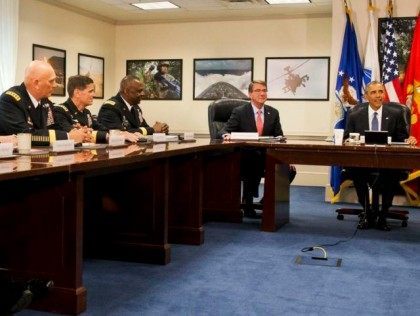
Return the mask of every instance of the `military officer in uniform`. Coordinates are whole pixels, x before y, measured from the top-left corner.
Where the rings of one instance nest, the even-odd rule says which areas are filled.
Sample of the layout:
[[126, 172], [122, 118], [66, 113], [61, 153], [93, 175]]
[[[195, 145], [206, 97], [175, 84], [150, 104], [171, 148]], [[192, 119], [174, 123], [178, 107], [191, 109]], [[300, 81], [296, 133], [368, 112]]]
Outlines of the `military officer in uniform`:
[[65, 139], [72, 139], [77, 143], [90, 140], [91, 136], [86, 130], [74, 128], [67, 133], [59, 129], [53, 114], [53, 105], [48, 99], [51, 95], [55, 86], [56, 75], [52, 66], [45, 61], [32, 61], [26, 69], [25, 72], [24, 82], [19, 86], [14, 86], [3, 93], [0, 97], [0, 135], [7, 135], [25, 132], [32, 134], [32, 143], [36, 145], [49, 145], [56, 140]]
[[141, 109], [139, 105], [141, 98], [144, 94], [144, 85], [136, 76], [128, 75], [121, 80], [119, 93], [105, 102], [100, 109], [98, 116], [98, 121], [109, 129], [118, 129], [131, 132], [138, 132], [144, 135], [149, 135], [155, 133], [166, 133], [170, 130], [166, 123], [156, 122], [153, 126], [149, 126], [144, 118], [143, 118]]
[[[69, 98], [62, 104], [54, 106], [54, 113], [60, 128], [68, 132], [74, 128], [87, 128], [92, 134], [91, 142], [98, 143], [106, 143], [108, 140], [108, 128], [98, 122], [96, 118], [93, 117], [90, 111], [87, 107], [93, 103], [93, 97], [95, 93], [95, 86], [93, 80], [87, 76], [77, 75], [69, 77], [67, 88]], [[125, 132], [126, 141], [137, 142], [140, 136], [133, 133]]]

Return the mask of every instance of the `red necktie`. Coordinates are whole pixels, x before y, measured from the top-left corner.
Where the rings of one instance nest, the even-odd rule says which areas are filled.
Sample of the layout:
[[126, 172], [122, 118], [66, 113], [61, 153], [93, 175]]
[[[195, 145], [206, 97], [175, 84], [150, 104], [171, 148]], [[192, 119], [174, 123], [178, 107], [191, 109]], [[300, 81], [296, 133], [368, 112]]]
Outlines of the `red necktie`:
[[261, 110], [258, 110], [257, 112], [256, 125], [258, 134], [260, 137], [263, 133], [263, 123], [261, 115]]

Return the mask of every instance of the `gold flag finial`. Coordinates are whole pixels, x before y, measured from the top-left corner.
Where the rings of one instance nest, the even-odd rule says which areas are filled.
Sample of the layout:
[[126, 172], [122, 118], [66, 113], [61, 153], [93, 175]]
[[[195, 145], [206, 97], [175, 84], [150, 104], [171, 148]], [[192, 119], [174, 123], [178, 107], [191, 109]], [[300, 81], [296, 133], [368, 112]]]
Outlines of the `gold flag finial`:
[[388, 0], [387, 10], [388, 14], [388, 17], [392, 17], [393, 15], [393, 4], [392, 0]]
[[346, 14], [348, 14], [350, 16], [351, 11], [348, 5], [347, 0], [343, 0], [343, 1], [345, 8]]

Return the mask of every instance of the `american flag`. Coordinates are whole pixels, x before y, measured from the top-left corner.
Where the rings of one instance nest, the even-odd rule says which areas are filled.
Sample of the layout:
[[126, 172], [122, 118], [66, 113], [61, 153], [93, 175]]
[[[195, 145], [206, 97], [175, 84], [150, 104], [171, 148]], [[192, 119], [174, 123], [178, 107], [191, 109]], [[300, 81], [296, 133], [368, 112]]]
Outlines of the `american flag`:
[[396, 44], [396, 40], [392, 21], [387, 21], [386, 24], [385, 37], [383, 47], [383, 54], [384, 52], [382, 67], [382, 80], [385, 86], [386, 92], [387, 92], [388, 100], [394, 102], [400, 102], [401, 90], [401, 85], [399, 79], [399, 73], [397, 55]]

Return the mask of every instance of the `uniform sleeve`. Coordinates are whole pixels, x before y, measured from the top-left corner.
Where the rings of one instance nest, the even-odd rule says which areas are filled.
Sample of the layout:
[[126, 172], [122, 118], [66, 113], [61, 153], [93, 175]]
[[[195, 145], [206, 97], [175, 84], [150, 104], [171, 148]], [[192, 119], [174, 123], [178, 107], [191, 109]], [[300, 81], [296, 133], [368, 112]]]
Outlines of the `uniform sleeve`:
[[28, 121], [28, 117], [22, 105], [20, 105], [21, 100], [19, 95], [11, 91], [7, 91], [1, 96], [0, 103], [0, 127], [1, 133], [7, 135], [21, 133], [32, 133], [32, 142], [34, 146], [41, 145], [47, 145], [56, 140], [67, 139], [67, 132], [50, 129], [34, 129], [32, 125]]
[[[32, 133], [32, 127], [27, 121], [25, 110], [21, 107], [19, 105], [20, 97], [14, 93], [14, 96], [9, 95], [9, 90], [1, 96], [0, 103], [0, 126], [1, 134], [7, 135], [21, 133], [23, 132]], [[17, 97], [19, 100], [16, 100]]]
[[[139, 128], [139, 132], [144, 135], [152, 135], [154, 132], [154, 130], [152, 126], [151, 128], [143, 117], [143, 120], [140, 125]], [[137, 129], [136, 132], [138, 131]]]
[[98, 122], [102, 125], [107, 129], [114, 129], [123, 130], [122, 118], [120, 112], [115, 106], [110, 104], [104, 103], [101, 108], [98, 114]]
[[64, 106], [60, 105], [56, 105], [53, 107], [54, 117], [56, 121], [57, 128], [64, 131], [69, 132], [73, 129], [73, 122], [71, 116], [68, 111]]

